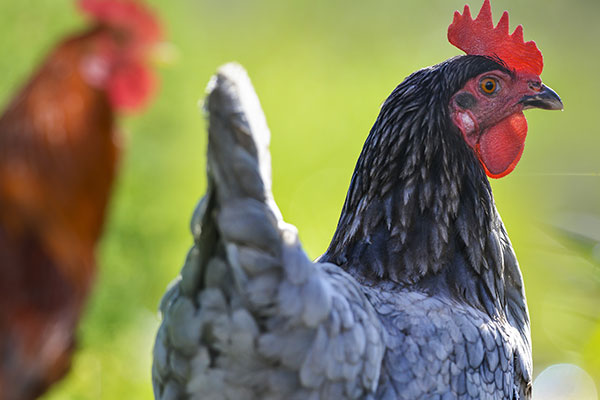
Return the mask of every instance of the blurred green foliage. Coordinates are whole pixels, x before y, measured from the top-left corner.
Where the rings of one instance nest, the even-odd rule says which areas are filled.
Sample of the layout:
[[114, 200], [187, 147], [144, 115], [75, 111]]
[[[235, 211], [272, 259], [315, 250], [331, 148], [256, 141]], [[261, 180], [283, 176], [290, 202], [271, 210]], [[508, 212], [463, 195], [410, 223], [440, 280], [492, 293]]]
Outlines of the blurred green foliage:
[[[106, 230], [98, 253], [100, 269], [95, 289], [79, 331], [79, 348], [70, 375], [45, 398], [50, 399], [149, 399], [152, 395], [150, 372], [152, 343], [159, 320], [156, 306], [169, 281], [177, 275], [191, 242], [187, 221], [205, 186], [205, 125], [197, 104], [211, 75], [220, 64], [235, 59], [247, 68], [262, 102], [272, 133], [274, 195], [287, 221], [296, 224], [308, 253], [315, 258], [325, 249], [335, 227], [356, 158], [383, 100], [404, 77], [416, 70], [461, 53], [446, 41], [446, 31], [454, 10], [463, 8], [463, 0], [380, 0], [368, 2], [333, 0], [288, 1], [270, 0], [152, 0], [152, 5], [164, 21], [167, 37], [177, 47], [177, 63], [160, 71], [162, 86], [159, 96], [142, 115], [122, 118], [126, 148]], [[515, 173], [493, 184], [496, 200], [523, 268], [532, 322], [535, 374], [554, 362], [572, 362], [586, 369], [598, 383], [600, 376], [600, 268], [557, 242], [549, 226], [569, 213], [600, 214], [600, 176], [576, 176], [580, 173], [600, 172], [598, 119], [600, 80], [596, 78], [600, 56], [600, 3], [592, 0], [493, 1], [496, 21], [504, 8], [510, 10], [512, 28], [524, 23], [526, 39], [535, 39], [545, 56], [544, 81], [563, 97], [566, 112], [528, 111], [530, 129], [525, 154]], [[5, 104], [57, 40], [85, 25], [72, 0], [0, 1], [0, 104]]]

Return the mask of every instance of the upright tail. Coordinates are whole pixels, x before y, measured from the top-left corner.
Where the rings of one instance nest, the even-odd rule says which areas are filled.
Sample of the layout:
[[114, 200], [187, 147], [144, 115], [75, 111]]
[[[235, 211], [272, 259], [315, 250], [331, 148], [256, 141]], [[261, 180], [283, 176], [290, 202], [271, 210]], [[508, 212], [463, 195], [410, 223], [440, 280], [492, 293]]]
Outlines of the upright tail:
[[234, 199], [250, 198], [267, 203], [276, 218], [281, 221], [282, 217], [273, 199], [271, 191], [271, 159], [269, 149], [270, 133], [257, 96], [244, 69], [238, 64], [231, 63], [223, 66], [208, 84], [209, 93], [204, 107], [209, 114], [209, 140], [208, 157], [209, 179], [219, 181], [217, 192], [220, 201], [230, 201]]
[[335, 265], [311, 262], [302, 249], [294, 227], [284, 222], [271, 194], [269, 131], [257, 97], [244, 70], [239, 65], [229, 64], [221, 68], [209, 84], [205, 107], [209, 120], [209, 136], [207, 161], [208, 187], [193, 216], [191, 228], [195, 241], [179, 277], [164, 296], [161, 305], [163, 318], [154, 349], [153, 382], [156, 398], [257, 399], [354, 398], [363, 398], [374, 391], [378, 379], [383, 351], [380, 322], [356, 281]]

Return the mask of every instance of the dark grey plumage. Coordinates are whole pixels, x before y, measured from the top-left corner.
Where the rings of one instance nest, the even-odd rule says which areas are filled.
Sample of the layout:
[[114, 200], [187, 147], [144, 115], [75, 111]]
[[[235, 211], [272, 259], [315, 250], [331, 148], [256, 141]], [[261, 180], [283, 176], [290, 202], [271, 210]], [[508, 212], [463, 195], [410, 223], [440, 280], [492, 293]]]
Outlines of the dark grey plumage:
[[224, 66], [210, 84], [206, 108], [209, 115], [208, 188], [195, 213], [191, 226], [195, 241], [179, 279], [170, 287], [161, 304], [163, 319], [154, 350], [153, 383], [157, 399], [528, 399], [531, 394], [531, 354], [528, 314], [517, 260], [495, 206], [485, 173], [448, 117], [448, 100], [471, 76], [505, 67], [496, 61], [478, 56], [462, 56], [414, 73], [395, 89], [384, 105], [359, 158], [337, 231], [327, 252], [313, 264], [302, 250], [294, 228], [284, 223], [270, 193], [269, 133], [256, 96], [242, 68], [232, 65]]

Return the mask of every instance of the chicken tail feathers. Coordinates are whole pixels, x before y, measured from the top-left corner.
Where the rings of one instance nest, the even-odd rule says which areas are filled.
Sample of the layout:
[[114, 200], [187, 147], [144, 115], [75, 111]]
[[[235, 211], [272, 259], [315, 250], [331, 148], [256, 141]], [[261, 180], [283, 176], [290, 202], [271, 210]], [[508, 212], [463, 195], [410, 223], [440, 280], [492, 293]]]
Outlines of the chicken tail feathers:
[[227, 64], [219, 70], [208, 86], [208, 95], [204, 106], [210, 122], [207, 159], [208, 187], [193, 216], [191, 228], [195, 241], [179, 277], [164, 296], [161, 305], [163, 321], [158, 333], [154, 350], [153, 381], [156, 399], [187, 398], [238, 399], [325, 398], [343, 397], [357, 399], [375, 391], [383, 355], [382, 328], [375, 312], [355, 280], [335, 265], [312, 262], [301, 247], [295, 227], [284, 222], [272, 196], [268, 128], [257, 97], [244, 70], [236, 64]]
[[221, 201], [248, 199], [266, 203], [278, 220], [282, 219], [271, 193], [271, 160], [269, 151], [270, 133], [257, 96], [246, 72], [239, 64], [229, 63], [220, 68], [208, 85], [208, 94], [204, 107], [208, 114], [209, 124], [208, 171], [209, 179], [213, 182], [218, 182], [217, 193]]

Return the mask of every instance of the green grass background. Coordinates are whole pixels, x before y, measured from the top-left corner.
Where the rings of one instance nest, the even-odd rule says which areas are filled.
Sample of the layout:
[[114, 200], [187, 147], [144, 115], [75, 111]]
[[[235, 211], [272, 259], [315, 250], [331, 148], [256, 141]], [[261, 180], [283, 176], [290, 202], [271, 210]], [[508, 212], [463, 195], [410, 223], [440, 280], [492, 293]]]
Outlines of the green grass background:
[[[169, 281], [177, 275], [191, 242], [187, 224], [194, 206], [205, 188], [205, 125], [197, 104], [211, 75], [220, 64], [234, 60], [246, 66], [260, 98], [272, 132], [274, 195], [287, 221], [296, 225], [309, 255], [315, 257], [324, 251], [335, 228], [356, 158], [383, 100], [407, 74], [461, 53], [446, 41], [446, 30], [455, 9], [462, 9], [463, 0], [381, 0], [373, 1], [311, 0], [154, 0], [149, 2], [162, 18], [169, 40], [177, 47], [177, 63], [161, 70], [161, 92], [145, 113], [120, 119], [127, 144], [109, 218], [98, 254], [100, 268], [97, 283], [79, 330], [79, 347], [70, 374], [44, 398], [49, 399], [151, 399], [150, 373], [152, 344], [159, 321], [156, 306]], [[493, 183], [496, 202], [514, 244], [524, 274], [532, 322], [535, 374], [552, 363], [575, 362], [600, 382], [600, 269], [583, 253], [574, 252], [557, 242], [546, 224], [561, 221], [570, 214], [600, 215], [599, 111], [600, 3], [595, 0], [495, 0], [493, 5], [496, 21], [504, 9], [510, 10], [512, 29], [519, 23], [525, 24], [525, 39], [535, 39], [545, 56], [544, 81], [563, 97], [565, 112], [528, 111], [529, 130], [525, 154], [515, 173]], [[0, 103], [4, 105], [58, 39], [86, 24], [70, 0], [0, 1]], [[595, 172], [596, 176], [559, 175]]]

